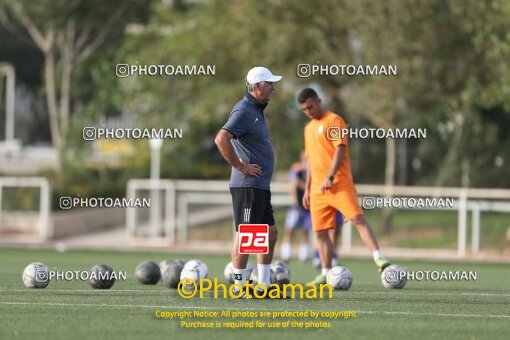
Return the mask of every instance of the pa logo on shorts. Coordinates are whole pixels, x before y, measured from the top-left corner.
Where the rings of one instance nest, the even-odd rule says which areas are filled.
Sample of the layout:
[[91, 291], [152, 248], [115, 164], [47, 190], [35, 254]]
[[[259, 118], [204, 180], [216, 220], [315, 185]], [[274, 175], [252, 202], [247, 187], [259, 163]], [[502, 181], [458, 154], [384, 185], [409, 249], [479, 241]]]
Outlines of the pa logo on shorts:
[[269, 224], [240, 224], [238, 229], [239, 233], [239, 254], [267, 254], [269, 251]]

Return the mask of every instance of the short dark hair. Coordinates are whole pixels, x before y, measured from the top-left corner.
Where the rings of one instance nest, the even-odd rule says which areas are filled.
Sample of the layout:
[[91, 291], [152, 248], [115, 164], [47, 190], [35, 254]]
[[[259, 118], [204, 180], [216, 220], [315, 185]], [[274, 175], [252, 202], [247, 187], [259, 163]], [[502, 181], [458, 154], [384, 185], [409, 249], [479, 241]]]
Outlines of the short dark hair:
[[314, 89], [310, 88], [304, 88], [299, 94], [297, 98], [299, 104], [305, 103], [304, 102], [308, 99], [310, 99], [317, 100], [319, 97], [317, 93]]

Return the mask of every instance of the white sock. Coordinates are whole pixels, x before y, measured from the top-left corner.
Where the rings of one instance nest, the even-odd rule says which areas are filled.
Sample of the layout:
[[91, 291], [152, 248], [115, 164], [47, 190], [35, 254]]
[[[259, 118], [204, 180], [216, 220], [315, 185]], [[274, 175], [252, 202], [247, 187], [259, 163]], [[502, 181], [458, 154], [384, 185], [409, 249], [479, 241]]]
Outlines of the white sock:
[[259, 277], [258, 275], [259, 284], [264, 284], [268, 289], [270, 286], [270, 275], [271, 265], [269, 264], [257, 264], [258, 271]]
[[326, 277], [331, 268], [322, 268], [322, 276]]
[[288, 261], [291, 255], [291, 244], [289, 243], [283, 243], [281, 249], [281, 257], [282, 261]]
[[233, 269], [234, 273], [234, 283], [236, 284], [240, 284], [242, 287], [246, 282], [246, 269], [237, 269], [235, 268]]
[[299, 260], [303, 262], [307, 260], [308, 256], [308, 244], [306, 243], [302, 243], [299, 250], [299, 257], [298, 255]]
[[378, 250], [377, 250], [373, 252], [373, 257], [374, 261], [378, 259], [379, 258], [383, 257], [382, 253]]

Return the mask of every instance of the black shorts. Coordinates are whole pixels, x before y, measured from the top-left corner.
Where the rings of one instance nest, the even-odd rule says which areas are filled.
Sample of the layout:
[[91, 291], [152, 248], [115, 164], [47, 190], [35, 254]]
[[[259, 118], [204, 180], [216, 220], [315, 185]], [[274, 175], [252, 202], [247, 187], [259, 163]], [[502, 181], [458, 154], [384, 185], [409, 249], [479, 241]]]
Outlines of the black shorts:
[[244, 187], [234, 187], [229, 189], [232, 196], [234, 215], [234, 223], [235, 229], [237, 232], [239, 224], [267, 224], [272, 227], [275, 224], [271, 202], [271, 192], [268, 190]]

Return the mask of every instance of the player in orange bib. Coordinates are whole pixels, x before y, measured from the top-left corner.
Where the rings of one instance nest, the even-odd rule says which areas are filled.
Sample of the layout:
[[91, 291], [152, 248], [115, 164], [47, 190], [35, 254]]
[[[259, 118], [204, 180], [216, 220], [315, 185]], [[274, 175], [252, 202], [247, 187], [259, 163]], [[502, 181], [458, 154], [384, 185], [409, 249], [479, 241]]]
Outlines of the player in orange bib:
[[337, 209], [343, 213], [345, 221], [351, 221], [358, 231], [362, 240], [372, 252], [374, 260], [380, 271], [391, 264], [381, 253], [373, 232], [363, 214], [362, 210], [359, 206], [357, 194], [353, 181], [349, 157], [347, 137], [340, 132], [348, 127], [340, 116], [324, 109], [321, 104], [322, 102], [315, 90], [307, 87], [299, 93], [298, 98], [299, 107], [311, 120], [306, 126], [304, 131], [305, 143], [305, 152], [308, 159], [308, 173], [303, 202], [305, 208], [310, 209], [313, 229], [316, 235], [316, 246], [319, 252], [322, 265], [322, 273], [311, 283], [320, 284], [326, 282], [326, 276], [331, 268], [333, 245], [328, 233], [329, 229], [335, 228], [335, 218]]

